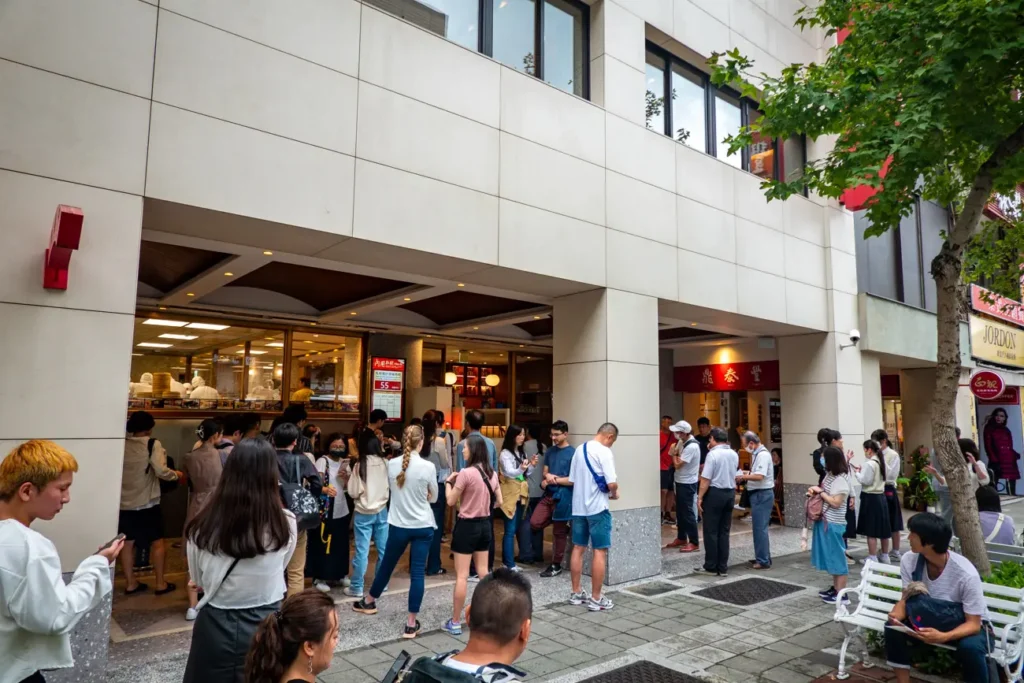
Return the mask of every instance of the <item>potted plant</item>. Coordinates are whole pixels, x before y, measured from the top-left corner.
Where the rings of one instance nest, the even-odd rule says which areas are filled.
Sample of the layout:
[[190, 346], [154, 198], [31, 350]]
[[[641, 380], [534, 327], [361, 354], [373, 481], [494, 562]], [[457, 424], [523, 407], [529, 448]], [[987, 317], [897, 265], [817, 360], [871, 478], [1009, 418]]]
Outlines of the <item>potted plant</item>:
[[917, 448], [911, 455], [911, 464], [913, 468], [913, 473], [909, 478], [903, 477], [897, 479], [897, 485], [903, 492], [903, 504], [906, 509], [918, 511], [924, 511], [938, 500], [938, 496], [932, 485], [931, 477], [924, 469], [930, 462], [929, 450], [923, 445]]

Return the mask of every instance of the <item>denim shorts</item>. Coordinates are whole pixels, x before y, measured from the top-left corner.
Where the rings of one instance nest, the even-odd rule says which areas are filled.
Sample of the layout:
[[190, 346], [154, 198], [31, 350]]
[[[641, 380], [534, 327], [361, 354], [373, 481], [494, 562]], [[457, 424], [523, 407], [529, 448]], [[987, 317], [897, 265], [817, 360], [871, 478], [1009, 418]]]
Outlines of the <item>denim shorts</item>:
[[581, 546], [585, 547], [589, 544], [592, 548], [597, 550], [610, 548], [611, 542], [612, 521], [610, 511], [606, 510], [598, 514], [587, 516], [572, 516], [572, 542], [574, 546]]

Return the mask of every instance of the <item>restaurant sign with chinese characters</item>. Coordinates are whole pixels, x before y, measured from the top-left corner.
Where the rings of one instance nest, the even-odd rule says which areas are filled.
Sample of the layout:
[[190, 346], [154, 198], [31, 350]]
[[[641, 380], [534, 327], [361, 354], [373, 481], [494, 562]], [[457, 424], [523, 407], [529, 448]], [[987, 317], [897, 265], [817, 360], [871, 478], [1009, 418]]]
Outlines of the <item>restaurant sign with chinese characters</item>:
[[682, 392], [779, 390], [779, 362], [776, 360], [764, 361], [679, 366], [674, 368], [674, 390]]

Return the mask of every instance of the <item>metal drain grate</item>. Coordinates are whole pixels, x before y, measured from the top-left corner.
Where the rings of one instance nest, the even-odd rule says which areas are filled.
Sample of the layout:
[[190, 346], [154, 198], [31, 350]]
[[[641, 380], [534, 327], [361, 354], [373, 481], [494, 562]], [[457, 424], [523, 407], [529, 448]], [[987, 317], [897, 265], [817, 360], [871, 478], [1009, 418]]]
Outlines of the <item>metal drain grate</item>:
[[584, 680], [580, 683], [707, 683], [708, 679], [695, 677], [646, 661], [640, 661]]
[[623, 590], [645, 596], [652, 597], [680, 589], [680, 586], [662, 581], [652, 581], [627, 588]]
[[741, 606], [747, 606], [766, 601], [803, 590], [802, 586], [760, 578], [747, 578], [729, 583], [716, 585], [694, 592], [693, 595], [707, 598]]

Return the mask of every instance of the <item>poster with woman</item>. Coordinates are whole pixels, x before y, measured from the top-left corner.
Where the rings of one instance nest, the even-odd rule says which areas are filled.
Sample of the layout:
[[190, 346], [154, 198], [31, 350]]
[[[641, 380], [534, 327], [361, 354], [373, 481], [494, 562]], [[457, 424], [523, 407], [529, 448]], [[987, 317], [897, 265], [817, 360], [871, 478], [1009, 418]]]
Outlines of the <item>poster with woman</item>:
[[978, 400], [976, 409], [981, 438], [979, 445], [982, 456], [994, 474], [1000, 492], [1016, 496], [1017, 481], [1022, 478], [1021, 455], [1024, 444], [1024, 432], [1018, 391], [1007, 391], [1001, 398], [990, 401]]

